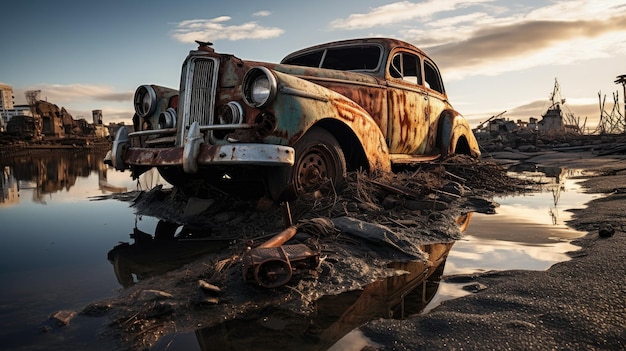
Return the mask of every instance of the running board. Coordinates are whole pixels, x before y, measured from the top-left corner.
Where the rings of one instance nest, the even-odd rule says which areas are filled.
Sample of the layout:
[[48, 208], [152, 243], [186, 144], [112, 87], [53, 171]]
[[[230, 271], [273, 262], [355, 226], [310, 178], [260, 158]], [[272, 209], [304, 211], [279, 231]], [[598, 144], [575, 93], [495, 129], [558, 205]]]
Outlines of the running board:
[[390, 158], [392, 165], [408, 165], [417, 163], [421, 163], [433, 161], [439, 159], [441, 155], [440, 154], [430, 155], [418, 155], [396, 154], [391, 154]]

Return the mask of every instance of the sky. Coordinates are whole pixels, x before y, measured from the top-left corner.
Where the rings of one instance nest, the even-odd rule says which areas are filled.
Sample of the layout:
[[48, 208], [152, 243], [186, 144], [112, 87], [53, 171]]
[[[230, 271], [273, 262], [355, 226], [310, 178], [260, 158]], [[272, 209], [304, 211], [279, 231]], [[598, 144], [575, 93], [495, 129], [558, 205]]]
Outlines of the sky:
[[377, 36], [397, 38], [412, 43], [426, 52], [439, 65], [450, 102], [473, 126], [505, 111], [502, 117], [512, 120], [540, 117], [549, 106], [555, 80], [559, 83], [565, 111], [585, 121], [587, 127], [596, 126], [600, 114], [599, 97], [606, 97], [606, 110], [610, 112], [614, 94], [619, 93], [619, 102], [623, 103], [623, 87], [615, 83], [618, 75], [626, 74], [626, 0], [513, 1], [507, 0], [436, 0], [414, 1], [354, 0], [335, 1], [251, 0], [207, 1], [119, 0], [97, 1], [57, 0], [20, 0], [0, 11], [0, 83], [13, 86], [16, 104], [26, 104], [24, 91], [41, 90], [40, 98], [66, 108], [75, 119], [84, 118], [91, 122], [91, 110], [103, 109], [104, 123], [125, 121], [129, 125], [133, 112], [132, 100], [135, 89], [142, 84], [157, 84], [178, 89], [181, 64], [189, 51], [196, 48], [195, 40], [212, 41], [217, 52], [233, 54], [243, 59], [277, 62], [289, 53], [313, 45], [336, 40]]

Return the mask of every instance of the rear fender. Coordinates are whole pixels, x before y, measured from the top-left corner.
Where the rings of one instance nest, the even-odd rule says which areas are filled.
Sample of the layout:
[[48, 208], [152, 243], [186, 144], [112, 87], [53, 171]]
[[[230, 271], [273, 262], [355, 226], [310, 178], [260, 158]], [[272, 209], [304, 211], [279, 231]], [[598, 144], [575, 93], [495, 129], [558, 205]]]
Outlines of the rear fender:
[[455, 153], [456, 152], [468, 154], [474, 157], [480, 157], [479, 145], [466, 119], [455, 110], [447, 109], [442, 112], [439, 118], [438, 133], [437, 143], [441, 151], [441, 156], [444, 157]]

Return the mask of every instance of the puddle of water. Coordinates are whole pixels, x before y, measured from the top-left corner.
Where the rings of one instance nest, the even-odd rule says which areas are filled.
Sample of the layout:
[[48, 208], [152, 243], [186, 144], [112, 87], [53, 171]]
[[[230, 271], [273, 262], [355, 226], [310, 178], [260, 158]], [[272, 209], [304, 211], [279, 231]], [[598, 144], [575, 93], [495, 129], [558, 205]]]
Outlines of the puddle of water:
[[515, 176], [543, 183], [536, 191], [522, 195], [493, 198], [501, 206], [496, 209], [496, 215], [474, 214], [471, 223], [460, 241], [456, 242], [448, 257], [443, 275], [443, 280], [439, 285], [438, 292], [422, 313], [427, 313], [444, 301], [471, 294], [462, 288], [464, 284], [446, 282], [446, 276], [478, 273], [493, 270], [546, 270], [555, 263], [570, 260], [566, 252], [576, 251], [579, 247], [570, 242], [586, 234], [568, 227], [566, 223], [572, 218], [568, 209], [581, 208], [599, 194], [585, 194], [575, 177], [583, 175], [580, 171], [557, 168], [542, 169], [538, 168], [531, 171], [525, 170], [515, 174]]
[[[138, 183], [131, 180], [128, 174], [114, 171], [101, 164], [102, 156], [55, 155], [51, 158], [39, 157], [0, 167], [0, 221], [2, 228], [0, 239], [0, 280], [3, 284], [0, 294], [0, 343], [3, 347], [27, 349], [57, 348], [74, 349], [109, 349], [94, 341], [100, 320], [84, 321], [81, 316], [67, 328], [46, 334], [41, 332], [41, 324], [53, 313], [62, 309], [79, 310], [90, 302], [116, 295], [116, 291], [150, 274], [156, 274], [176, 266], [164, 261], [163, 249], [151, 242], [139, 244], [129, 236], [138, 232], [155, 233], [159, 222], [155, 218], [135, 216], [128, 203], [121, 201], [90, 201], [90, 197], [124, 191], [149, 188], [159, 182], [158, 173], [149, 173]], [[434, 308], [442, 301], [466, 294], [460, 285], [446, 283], [445, 276], [494, 270], [515, 269], [545, 270], [555, 263], [569, 259], [565, 252], [578, 249], [569, 241], [584, 234], [568, 228], [565, 223], [570, 217], [569, 208], [578, 208], [597, 195], [583, 194], [572, 178], [578, 173], [557, 169], [545, 170], [523, 169], [520, 176], [546, 181], [541, 190], [524, 195], [494, 199], [501, 204], [495, 215], [474, 214], [465, 235], [451, 247], [445, 265], [442, 261], [438, 270], [424, 273], [423, 267], [397, 267], [414, 273], [375, 284], [361, 291], [320, 299], [316, 316], [310, 319], [289, 315], [282, 311], [249, 318], [186, 334], [165, 336], [153, 350], [208, 350], [220, 343], [231, 345], [255, 338], [256, 348], [275, 349], [277, 339], [286, 339], [286, 348], [323, 349], [338, 341], [335, 350], [347, 349], [342, 342], [360, 340], [355, 328], [373, 318], [402, 318]], [[177, 247], [187, 260], [189, 249], [183, 244]], [[150, 272], [140, 271], [146, 264], [155, 270]], [[151, 264], [157, 257], [161, 265]], [[285, 333], [298, 336], [285, 338]], [[118, 246], [121, 241], [130, 244]]]

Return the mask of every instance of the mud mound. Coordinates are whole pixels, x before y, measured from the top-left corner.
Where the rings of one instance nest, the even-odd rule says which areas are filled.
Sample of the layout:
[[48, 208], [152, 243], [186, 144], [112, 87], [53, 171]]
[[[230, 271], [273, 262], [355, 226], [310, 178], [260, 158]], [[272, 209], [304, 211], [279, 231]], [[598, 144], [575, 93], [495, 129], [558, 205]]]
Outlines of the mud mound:
[[[462, 157], [454, 157], [438, 163], [431, 163], [394, 173], [367, 175], [363, 173], [350, 173], [344, 184], [326, 184], [286, 206], [265, 206], [264, 202], [234, 199], [220, 193], [213, 193], [207, 198], [190, 198], [176, 188], [157, 187], [149, 191], [115, 195], [118, 200], [131, 202], [137, 214], [153, 216], [172, 224], [168, 233], [155, 235], [173, 242], [184, 241], [226, 243], [225, 248], [208, 254], [181, 268], [143, 280], [120, 292], [119, 297], [87, 306], [82, 313], [89, 315], [107, 315], [112, 322], [104, 334], [115, 335], [124, 344], [136, 348], [153, 345], [161, 336], [176, 332], [190, 332], [201, 326], [209, 326], [240, 318], [267, 308], [279, 306], [293, 313], [306, 315], [312, 311], [313, 303], [322, 296], [357, 290], [379, 279], [401, 273], [390, 267], [390, 263], [425, 260], [429, 257], [420, 249], [423, 244], [451, 242], [459, 238], [461, 231], [457, 219], [470, 212], [492, 213], [497, 205], [484, 197], [495, 192], [522, 191], [519, 182], [508, 177], [503, 169], [495, 164]], [[290, 225], [298, 231], [287, 244], [303, 244], [319, 254], [319, 265], [303, 271], [284, 285], [271, 290], [243, 280], [243, 259], [250, 250]], [[172, 230], [181, 225], [181, 231]]]

